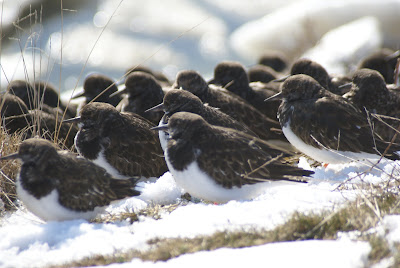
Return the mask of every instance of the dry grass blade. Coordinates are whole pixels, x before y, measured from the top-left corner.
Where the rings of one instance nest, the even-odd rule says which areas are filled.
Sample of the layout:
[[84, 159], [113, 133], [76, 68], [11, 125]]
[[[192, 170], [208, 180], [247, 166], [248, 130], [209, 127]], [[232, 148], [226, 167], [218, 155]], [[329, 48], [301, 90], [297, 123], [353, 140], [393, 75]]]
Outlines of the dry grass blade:
[[[246, 174], [242, 174], [242, 177], [246, 179], [253, 179], [259, 181], [270, 181], [265, 179], [259, 178], [254, 178], [250, 177], [250, 175], [265, 167], [281, 158], [284, 155], [282, 154], [279, 155], [266, 162], [260, 166], [254, 169], [252, 169], [252, 171]], [[248, 162], [251, 167], [251, 164], [248, 160]]]
[[[20, 163], [17, 161], [11, 160], [13, 161], [6, 161], [0, 162], [0, 197], [4, 205], [6, 210], [11, 210], [15, 209], [14, 202], [16, 198], [15, 181], [16, 176], [20, 167]], [[21, 134], [8, 135], [1, 126], [0, 131], [0, 143], [1, 145], [0, 150], [1, 156], [7, 155], [13, 153], [17, 151], [21, 140]]]

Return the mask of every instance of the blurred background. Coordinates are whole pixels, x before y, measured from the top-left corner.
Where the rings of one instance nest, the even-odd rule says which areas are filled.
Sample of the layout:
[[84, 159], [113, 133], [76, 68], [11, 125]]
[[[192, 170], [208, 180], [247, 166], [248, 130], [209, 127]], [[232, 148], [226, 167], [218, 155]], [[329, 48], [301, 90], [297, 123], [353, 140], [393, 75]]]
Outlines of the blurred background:
[[1, 86], [3, 90], [11, 80], [18, 79], [49, 81], [62, 91], [82, 85], [85, 77], [92, 72], [102, 73], [120, 81], [126, 70], [139, 64], [164, 72], [173, 81], [178, 70], [189, 69], [198, 70], [206, 79], [212, 76], [214, 65], [223, 60], [238, 60], [247, 67], [254, 65], [262, 54], [271, 50], [280, 50], [291, 60], [306, 56], [319, 62], [331, 72], [344, 74], [354, 69], [360, 59], [382, 47], [388, 47], [395, 50], [400, 48], [400, 0], [371, 0], [323, 1], [309, 0], [305, 1], [283, 0], [172, 0], [168, 1], [156, 0], [84, 0], [1, 0], [1, 41], [0, 46]]

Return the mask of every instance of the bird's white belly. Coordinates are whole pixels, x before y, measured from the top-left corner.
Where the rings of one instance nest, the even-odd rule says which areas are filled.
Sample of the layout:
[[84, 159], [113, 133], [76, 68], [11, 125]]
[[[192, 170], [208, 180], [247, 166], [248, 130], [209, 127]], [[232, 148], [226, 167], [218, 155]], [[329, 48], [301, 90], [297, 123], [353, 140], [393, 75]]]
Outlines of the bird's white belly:
[[20, 182], [20, 178], [17, 178], [16, 189], [18, 197], [23, 203], [27, 209], [40, 218], [45, 221], [61, 221], [79, 219], [84, 219], [88, 220], [96, 217], [96, 216], [104, 211], [104, 207], [97, 207], [94, 211], [82, 212], [78, 212], [64, 207], [59, 203], [58, 198], [58, 194], [57, 190], [53, 190], [50, 194], [39, 199], [37, 199], [28, 193], [22, 186]]
[[[169, 135], [169, 134], [164, 131], [158, 131], [160, 143], [161, 147], [164, 152], [166, 151]], [[160, 121], [158, 126], [164, 125], [165, 124], [164, 120], [164, 116]]]
[[319, 149], [307, 144], [300, 139], [296, 134], [294, 134], [290, 127], [290, 122], [285, 125], [287, 126], [282, 127], [282, 131], [289, 142], [300, 151], [305, 154], [319, 162], [335, 164], [351, 162], [352, 161], [371, 159], [378, 159], [381, 157], [378, 155], [367, 153], [357, 153], [348, 151], [344, 151], [328, 150], [323, 148]]
[[200, 169], [196, 161], [192, 162], [187, 168], [182, 171], [178, 171], [173, 168], [168, 158], [167, 152], [165, 152], [165, 158], [170, 171], [178, 185], [191, 195], [198, 198], [210, 201], [222, 203], [232, 200], [248, 200], [257, 197], [266, 191], [266, 188], [273, 184], [270, 182], [262, 182], [251, 185], [245, 185], [240, 188], [234, 187], [230, 189], [224, 188], [220, 185], [216, 183], [213, 179]]
[[131, 177], [123, 175], [119, 172], [119, 171], [110, 164], [107, 161], [104, 155], [104, 149], [102, 149], [99, 153], [97, 158], [91, 161], [97, 165], [105, 169], [109, 174], [115, 178], [120, 179], [127, 179]]

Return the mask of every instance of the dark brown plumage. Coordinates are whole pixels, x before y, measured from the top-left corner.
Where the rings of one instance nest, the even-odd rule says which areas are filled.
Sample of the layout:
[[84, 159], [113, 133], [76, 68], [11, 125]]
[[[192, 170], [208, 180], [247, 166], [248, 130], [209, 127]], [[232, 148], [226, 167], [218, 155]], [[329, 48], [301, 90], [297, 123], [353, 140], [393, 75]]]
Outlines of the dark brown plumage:
[[[396, 118], [400, 118], [400, 96], [398, 93], [388, 89], [385, 83], [383, 76], [377, 71], [369, 69], [359, 69], [353, 75], [351, 90], [343, 96], [365, 113], [374, 113], [388, 116]], [[375, 130], [385, 141], [390, 141], [396, 132], [395, 130], [375, 119], [374, 117], [370, 116], [375, 126]], [[399, 121], [394, 119], [389, 119], [385, 118], [383, 120], [396, 129], [399, 125]], [[400, 142], [400, 135], [398, 135], [396, 142]]]
[[271, 68], [267, 66], [258, 64], [249, 68], [248, 72], [249, 82], [258, 82], [267, 83], [272, 81], [278, 78], [278, 74]]
[[28, 126], [28, 121], [24, 117], [20, 117], [20, 115], [28, 114], [28, 108], [24, 102], [20, 98], [15, 95], [5, 92], [7, 93], [0, 94], [0, 101], [1, 125], [6, 129], [9, 134], [14, 134], [12, 133], [18, 132], [24, 129]]
[[280, 102], [278, 101], [265, 102], [264, 100], [272, 96], [271, 91], [265, 90], [262, 88], [257, 87], [253, 88], [249, 85], [249, 81], [248, 76], [243, 65], [237, 62], [227, 61], [219, 63], [215, 68], [214, 71], [214, 78], [212, 81], [212, 83], [222, 87], [242, 98], [258, 110], [264, 115], [274, 120], [277, 118], [277, 112]]
[[60, 98], [60, 96], [56, 88], [51, 84], [47, 82], [41, 81], [35, 83], [35, 88], [42, 100], [43, 104], [45, 104], [52, 108], [61, 109], [61, 110], [63, 114], [66, 109], [65, 118], [71, 118], [76, 116], [77, 108], [77, 106], [72, 104], [73, 103], [69, 103], [69, 105], [65, 104]]
[[74, 96], [71, 98], [85, 97], [85, 100], [78, 109], [78, 113], [84, 105], [93, 102], [102, 102], [112, 104], [115, 108], [121, 100], [121, 97], [117, 95], [112, 97], [109, 96], [119, 90], [116, 85], [112, 79], [102, 74], [93, 73], [87, 76], [84, 82], [83, 89], [84, 91], [80, 94]]
[[289, 61], [285, 55], [282, 52], [278, 51], [270, 51], [266, 52], [259, 58], [258, 63], [272, 68], [273, 69], [277, 72], [283, 72], [288, 67], [288, 63]]
[[145, 111], [149, 109], [162, 102], [164, 95], [163, 91], [161, 87], [152, 75], [142, 72], [133, 72], [127, 76], [125, 83], [125, 88], [117, 93], [121, 94], [125, 93], [127, 94], [118, 105], [117, 109], [123, 112], [130, 112], [135, 113], [145, 118], [150, 121], [154, 124], [158, 124], [163, 114], [162, 112], [145, 113]]
[[[78, 218], [90, 219], [94, 217], [97, 213], [96, 209], [102, 208], [117, 200], [132, 196], [136, 196], [140, 194], [135, 188], [136, 180], [132, 179], [128, 180], [120, 180], [112, 177], [102, 168], [83, 158], [79, 157], [67, 151], [57, 151], [57, 148], [49, 141], [41, 139], [28, 139], [21, 144], [18, 153], [1, 158], [1, 160], [18, 158], [22, 160], [22, 164], [17, 182], [17, 192], [20, 199], [24, 202], [25, 206], [35, 214], [45, 220], [66, 220]], [[55, 190], [59, 198], [56, 199], [46, 199]], [[48, 204], [53, 201], [55, 204]], [[56, 210], [57, 206], [61, 208]]]
[[218, 109], [207, 105], [204, 105], [198, 97], [188, 91], [184, 90], [171, 89], [164, 97], [163, 106], [166, 115], [169, 117], [178, 112], [188, 112], [200, 115], [210, 124], [213, 125], [236, 129], [236, 130], [244, 132], [250, 135], [256, 136], [256, 134], [250, 130], [247, 126], [237, 121], [228, 115], [224, 113]]
[[363, 59], [359, 64], [358, 69], [366, 68], [375, 70], [379, 72], [384, 78], [386, 83], [390, 84], [394, 83], [394, 72], [397, 62], [398, 58], [400, 57], [400, 53], [396, 53], [390, 49], [385, 48], [378, 51]]
[[78, 130], [76, 126], [68, 123], [62, 123], [61, 114], [58, 114], [58, 118], [53, 112], [52, 108], [46, 105], [51, 113], [45, 111], [36, 109], [30, 110], [26, 107], [25, 103], [16, 96], [8, 93], [0, 95], [0, 103], [3, 103], [1, 111], [5, 129], [11, 134], [14, 133], [19, 133], [22, 139], [29, 138], [35, 136], [39, 136], [53, 141], [57, 141], [57, 143], [64, 144], [67, 149], [72, 149], [74, 142], [74, 137]]
[[[348, 80], [344, 77], [331, 77], [323, 66], [316, 62], [308, 59], [302, 58], [293, 63], [290, 71], [290, 75], [303, 74], [313, 77], [321, 86], [335, 94], [342, 95], [348, 91], [347, 87], [339, 88], [340, 85], [345, 84]], [[332, 83], [332, 79], [336, 80]]]
[[35, 109], [36, 110], [30, 110], [28, 116], [24, 116], [29, 119], [30, 124], [29, 131], [32, 132], [31, 136], [37, 136], [53, 141], [57, 141], [57, 143], [62, 145], [68, 149], [72, 149], [74, 145], [74, 138], [78, 130], [77, 126], [69, 123], [63, 122], [61, 116], [56, 117], [54, 114], [50, 114], [43, 111]]
[[[299, 181], [291, 176], [301, 177], [313, 174], [313, 172], [287, 165], [283, 159], [287, 154], [279, 150], [275, 150], [266, 142], [255, 137], [233, 129], [210, 125], [200, 115], [184, 112], [178, 112], [171, 116], [167, 127], [171, 137], [169, 141], [166, 154], [170, 169], [176, 180], [186, 190], [185, 185], [194, 185], [199, 182], [198, 188], [188, 186], [190, 194], [209, 200], [214, 200], [220, 198], [213, 196], [214, 192], [229, 190], [236, 187], [241, 188], [246, 185], [256, 184], [261, 182], [282, 180]], [[216, 183], [208, 192], [201, 183], [201, 173], [193, 172], [190, 176], [182, 177], [181, 174], [190, 168], [193, 163], [197, 164], [200, 170], [205, 173], [209, 180]], [[229, 196], [221, 197], [221, 199], [229, 199]], [[224, 193], [229, 195], [229, 191], [225, 191]]]
[[19, 97], [26, 105], [29, 109], [34, 109], [38, 107], [40, 102], [39, 97], [35, 92], [34, 89], [31, 84], [23, 80], [13, 80], [8, 84], [7, 88], [7, 92], [14, 95]]
[[[322, 149], [321, 145], [334, 151], [360, 153], [366, 153], [377, 155], [384, 152], [388, 145], [377, 135], [372, 136], [370, 126], [365, 115], [357, 108], [345, 100], [345, 99], [326, 90], [314, 79], [306, 75], [295, 75], [288, 78], [282, 85], [282, 92], [283, 100], [278, 113], [280, 122], [285, 135], [288, 127], [304, 143], [318, 149]], [[400, 150], [400, 147], [393, 145], [388, 151], [385, 157], [391, 159], [396, 160], [400, 157], [393, 152]], [[311, 155], [304, 151], [303, 152], [321, 162], [327, 162], [315, 155]], [[287, 136], [289, 141], [297, 148], [302, 151], [292, 140]], [[336, 158], [340, 159], [339, 154]], [[346, 161], [342, 159], [341, 162]]]
[[120, 113], [112, 105], [104, 103], [91, 103], [83, 107], [79, 121], [81, 127], [77, 135], [75, 145], [79, 153], [86, 158], [103, 166], [105, 161], [111, 167], [105, 167], [112, 176], [127, 177], [142, 177], [147, 178], [154, 177], [158, 177], [165, 173], [167, 169], [160, 143], [155, 131], [150, 130], [154, 125], [142, 117], [132, 113]]
[[167, 77], [161, 72], [156, 71], [146, 66], [142, 65], [137, 65], [132, 67], [125, 72], [126, 73], [126, 77], [130, 74], [136, 72], [143, 72], [151, 75], [163, 86], [171, 86], [171, 83]]
[[15, 80], [10, 82], [6, 90], [11, 94], [18, 96], [26, 105], [30, 110], [35, 109], [40, 109], [46, 112], [51, 113], [55, 113], [59, 111], [62, 115], [66, 109], [66, 118], [70, 118], [76, 114], [76, 109], [72, 105], [68, 106], [61, 101], [58, 93], [54, 87], [50, 84], [42, 81], [36, 82], [33, 86], [29, 83], [25, 81], [21, 80]]
[[249, 127], [253, 132], [257, 134], [260, 138], [268, 140], [275, 139], [286, 141], [280, 130], [280, 126], [278, 122], [265, 116], [259, 111], [239, 97], [231, 96], [234, 95], [213, 87], [209, 87], [205, 80], [201, 76], [201, 75], [194, 71], [182, 71], [178, 73], [174, 87], [175, 88], [181, 88], [190, 92], [200, 98], [203, 103], [207, 103], [211, 106], [218, 108], [223, 112], [227, 114], [233, 118]]

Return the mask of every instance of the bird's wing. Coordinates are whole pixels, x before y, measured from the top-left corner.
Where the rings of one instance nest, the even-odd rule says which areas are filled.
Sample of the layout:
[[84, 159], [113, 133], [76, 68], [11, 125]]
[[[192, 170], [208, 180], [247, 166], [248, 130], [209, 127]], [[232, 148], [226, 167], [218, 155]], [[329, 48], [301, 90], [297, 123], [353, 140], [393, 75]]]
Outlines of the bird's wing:
[[364, 152], [377, 153], [373, 150], [374, 142], [371, 128], [366, 117], [360, 111], [350, 104], [342, 100], [334, 101], [330, 98], [324, 97], [314, 101], [308, 101], [301, 103], [293, 104], [291, 124], [292, 131], [301, 138], [304, 142], [317, 148], [324, 147], [331, 149], [343, 151]]
[[[102, 207], [110, 204], [112, 201], [122, 199], [128, 196], [134, 196], [138, 194], [134, 188], [134, 183], [130, 180], [118, 180], [113, 178], [102, 168], [83, 158], [76, 158], [72, 160], [73, 156], [65, 156], [63, 162], [63, 167], [59, 172], [64, 172], [65, 176], [55, 179], [55, 185], [59, 193], [59, 202], [68, 208], [84, 212], [93, 210], [96, 207]], [[119, 181], [125, 186], [119, 185], [115, 185], [114, 181]]]
[[262, 140], [256, 138], [233, 130], [229, 131], [212, 139], [206, 149], [202, 149], [198, 159], [199, 167], [204, 170], [209, 170], [207, 174], [214, 178], [216, 182], [226, 188], [239, 187], [244, 185], [267, 181], [284, 180], [293, 180], [286, 176], [309, 176], [312, 172], [307, 171], [285, 164], [283, 159], [287, 154], [278, 150], [275, 150]]
[[112, 166], [116, 167], [120, 173], [126, 176], [153, 177], [162, 175], [167, 169], [163, 154], [158, 137], [157, 132], [149, 129], [153, 126], [150, 122], [141, 119], [135, 118], [127, 124], [121, 129], [124, 138], [121, 138], [120, 133], [113, 132], [108, 135], [110, 143], [105, 153], [105, 156]]

